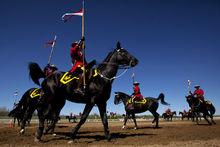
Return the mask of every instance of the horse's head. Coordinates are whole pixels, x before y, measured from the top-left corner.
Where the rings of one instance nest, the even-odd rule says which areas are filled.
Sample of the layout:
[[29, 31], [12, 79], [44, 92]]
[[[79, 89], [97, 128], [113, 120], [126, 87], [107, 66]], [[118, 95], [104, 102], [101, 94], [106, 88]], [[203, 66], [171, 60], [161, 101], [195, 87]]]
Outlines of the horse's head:
[[188, 95], [186, 96], [185, 97], [187, 102], [190, 104], [192, 101], [193, 96], [192, 95]]
[[114, 104], [116, 105], [120, 103], [124, 100], [128, 99], [130, 97], [128, 95], [122, 92], [115, 92]]
[[124, 66], [128, 66], [133, 67], [137, 65], [138, 64], [138, 60], [125, 49], [122, 48], [119, 42], [118, 41], [116, 49], [114, 50], [113, 54], [115, 57], [115, 63], [116, 61], [118, 65]]
[[119, 92], [115, 92], [114, 104], [117, 105], [120, 103], [121, 103], [121, 97]]
[[197, 98], [192, 95], [187, 95], [189, 96], [185, 96], [186, 98], [186, 100], [191, 108], [192, 104], [193, 105], [200, 103], [199, 102], [198, 98]]

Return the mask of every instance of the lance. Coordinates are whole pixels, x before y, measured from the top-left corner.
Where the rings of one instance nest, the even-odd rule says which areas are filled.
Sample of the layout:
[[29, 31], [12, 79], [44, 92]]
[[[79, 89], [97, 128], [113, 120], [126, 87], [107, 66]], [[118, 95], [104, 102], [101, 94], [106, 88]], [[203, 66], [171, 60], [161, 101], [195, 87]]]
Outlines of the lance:
[[187, 80], [188, 84], [188, 89], [189, 93], [191, 90], [190, 85], [191, 87], [191, 81], [189, 80]]
[[18, 92], [17, 89], [14, 93], [15, 99], [14, 104], [16, 104], [17, 100]]
[[[82, 43], [83, 55], [83, 84], [84, 90], [86, 86], [85, 77], [85, 41], [84, 39]], [[84, 7], [84, 0], [82, 2], [82, 14], [83, 12], [82, 19], [82, 38], [86, 37], [85, 36], [84, 31], [84, 22], [85, 24], [84, 19], [85, 10]]]
[[131, 78], [132, 76], [132, 81], [134, 84], [134, 79], [135, 75], [133, 71]]
[[54, 49], [55, 43], [57, 38], [56, 34], [53, 41], [53, 42], [51, 46], [51, 49], [48, 61], [48, 64], [50, 64], [52, 56]]

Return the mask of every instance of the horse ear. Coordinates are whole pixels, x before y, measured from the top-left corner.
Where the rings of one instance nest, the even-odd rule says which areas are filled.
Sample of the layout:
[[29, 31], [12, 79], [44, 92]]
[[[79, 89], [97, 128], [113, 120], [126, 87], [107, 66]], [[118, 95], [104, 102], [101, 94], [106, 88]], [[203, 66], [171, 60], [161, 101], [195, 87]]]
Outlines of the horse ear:
[[119, 92], [115, 92], [115, 95], [119, 94], [117, 93]]
[[118, 48], [116, 49], [121, 49], [121, 45], [119, 41], [118, 40], [116, 47]]

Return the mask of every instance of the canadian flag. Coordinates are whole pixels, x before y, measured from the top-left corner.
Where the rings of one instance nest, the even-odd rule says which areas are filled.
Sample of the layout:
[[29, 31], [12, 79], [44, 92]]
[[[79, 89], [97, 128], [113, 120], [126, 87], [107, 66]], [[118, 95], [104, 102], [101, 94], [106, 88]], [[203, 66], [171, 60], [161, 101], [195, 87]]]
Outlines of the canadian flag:
[[72, 16], [83, 16], [84, 15], [83, 11], [84, 13], [83, 9], [82, 9], [78, 11], [73, 13], [66, 13], [62, 16], [62, 20], [65, 22], [69, 20]]
[[45, 44], [45, 48], [52, 47], [56, 46], [55, 45], [57, 36], [55, 34], [54, 40], [52, 41], [47, 41]]

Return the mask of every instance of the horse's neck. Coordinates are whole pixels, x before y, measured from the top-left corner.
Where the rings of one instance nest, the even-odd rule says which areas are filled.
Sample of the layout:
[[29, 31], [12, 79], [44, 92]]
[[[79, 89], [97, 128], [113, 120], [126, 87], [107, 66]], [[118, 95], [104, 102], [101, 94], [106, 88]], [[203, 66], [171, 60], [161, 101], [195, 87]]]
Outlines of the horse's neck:
[[124, 104], [125, 105], [126, 105], [128, 101], [131, 97], [125, 94], [122, 96], [122, 101]]
[[98, 68], [99, 72], [105, 77], [110, 79], [116, 76], [118, 70], [118, 66], [115, 59], [113, 55], [112, 55], [108, 61], [105, 61], [102, 63], [101, 64]]
[[198, 98], [192, 96], [190, 99], [191, 99], [190, 103], [192, 104], [190, 105], [195, 105], [199, 103], [199, 102]]

